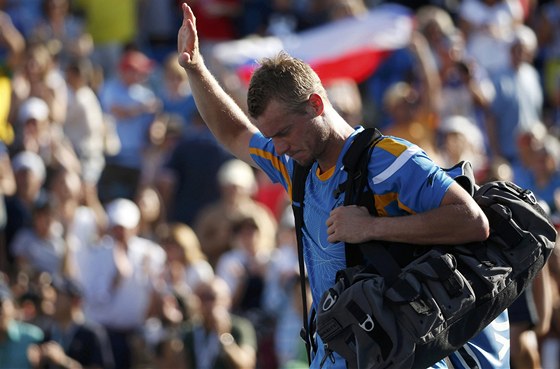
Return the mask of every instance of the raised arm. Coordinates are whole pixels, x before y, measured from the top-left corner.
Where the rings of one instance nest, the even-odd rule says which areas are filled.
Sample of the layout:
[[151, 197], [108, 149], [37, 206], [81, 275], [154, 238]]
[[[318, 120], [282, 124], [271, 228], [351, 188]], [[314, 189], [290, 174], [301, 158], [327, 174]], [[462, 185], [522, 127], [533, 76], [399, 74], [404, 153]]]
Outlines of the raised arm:
[[197, 107], [203, 119], [217, 139], [234, 155], [240, 159], [252, 165], [255, 165], [249, 154], [249, 142], [252, 136], [257, 130], [243, 111], [222, 88], [206, 66], [200, 53], [196, 25], [196, 19], [191, 9], [187, 4], [183, 2], [182, 6], [183, 16], [183, 22], [178, 34], [178, 42], [179, 64], [186, 70]]

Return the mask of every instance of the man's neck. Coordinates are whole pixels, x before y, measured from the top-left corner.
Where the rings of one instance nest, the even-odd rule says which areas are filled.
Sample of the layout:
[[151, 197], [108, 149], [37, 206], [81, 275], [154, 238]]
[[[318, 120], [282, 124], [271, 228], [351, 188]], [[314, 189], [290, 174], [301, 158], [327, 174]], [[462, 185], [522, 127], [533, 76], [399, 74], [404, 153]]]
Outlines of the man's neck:
[[352, 134], [354, 132], [354, 128], [345, 121], [337, 114], [332, 117], [331, 130], [327, 144], [326, 142], [324, 153], [317, 160], [321, 173], [325, 172], [336, 165], [341, 152], [347, 140]]

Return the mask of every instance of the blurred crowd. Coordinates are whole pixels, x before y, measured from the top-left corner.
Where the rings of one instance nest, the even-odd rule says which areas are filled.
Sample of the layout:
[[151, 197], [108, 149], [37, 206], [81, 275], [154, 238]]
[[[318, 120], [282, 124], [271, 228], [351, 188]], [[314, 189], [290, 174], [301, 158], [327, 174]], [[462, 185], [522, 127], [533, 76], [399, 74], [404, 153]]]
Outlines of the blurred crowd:
[[[301, 300], [294, 223], [288, 196], [262, 173], [233, 158], [215, 140], [198, 114], [186, 74], [177, 63], [176, 36], [182, 17], [179, 0], [0, 0], [0, 368], [242, 368], [283, 369], [307, 367], [307, 357], [299, 333], [301, 325]], [[407, 47], [393, 51], [365, 81], [336, 80], [326, 86], [333, 105], [350, 124], [379, 127], [384, 134], [401, 136], [423, 147], [442, 168], [469, 159], [479, 184], [493, 179], [510, 180], [532, 190], [559, 228], [560, 222], [560, 0], [435, 0], [431, 1], [392, 1], [408, 8], [415, 18], [415, 28]], [[192, 0], [203, 53], [222, 84], [244, 109], [245, 84], [230, 70], [213, 59], [213, 45], [246, 37], [287, 36], [370, 11], [387, 0]], [[560, 369], [560, 260], [556, 252], [524, 299], [523, 310], [512, 319], [512, 367]]]

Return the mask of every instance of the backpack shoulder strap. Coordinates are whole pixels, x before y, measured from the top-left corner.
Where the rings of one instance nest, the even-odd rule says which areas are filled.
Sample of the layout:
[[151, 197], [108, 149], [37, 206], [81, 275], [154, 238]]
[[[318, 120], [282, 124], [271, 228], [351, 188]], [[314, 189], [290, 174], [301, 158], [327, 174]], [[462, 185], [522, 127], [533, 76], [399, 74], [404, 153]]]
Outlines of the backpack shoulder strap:
[[292, 209], [294, 214], [298, 253], [298, 259], [300, 278], [300, 283], [302, 298], [302, 313], [303, 327], [300, 335], [305, 342], [309, 365], [311, 362], [311, 354], [312, 342], [309, 328], [310, 324], [308, 316], [307, 303], [307, 285], [305, 268], [303, 254], [303, 238], [302, 234], [303, 222], [303, 210], [305, 189], [305, 185], [311, 166], [302, 166], [294, 161], [294, 168], [292, 178]]
[[[376, 129], [372, 128], [368, 128], [358, 134], [347, 151], [343, 159], [344, 170], [348, 172], [348, 179], [341, 185], [345, 194], [344, 205], [350, 205], [354, 204], [366, 207], [373, 216], [377, 216], [373, 194], [368, 184], [369, 163], [371, 158], [372, 151], [375, 146], [382, 138], [382, 134]], [[345, 243], [345, 250], [346, 262], [348, 267], [354, 266], [360, 264], [367, 264], [391, 283], [395, 281], [400, 273], [401, 267], [386, 247], [386, 243], [366, 242], [359, 244], [355, 244]]]
[[355, 170], [359, 162], [360, 157], [364, 154], [365, 150], [371, 148], [382, 136], [381, 132], [375, 128], [365, 128], [362, 132], [358, 133], [345, 154], [342, 160], [342, 162], [347, 171]]
[[[359, 203], [367, 206], [370, 212], [374, 212], [375, 208], [373, 202], [365, 204], [366, 199], [362, 195], [364, 194], [355, 191], [359, 188], [364, 188], [367, 184], [367, 173], [370, 154], [372, 149], [382, 137], [380, 131], [374, 128], [367, 128], [357, 134], [344, 156], [342, 160], [343, 168], [348, 174], [347, 180], [339, 185], [335, 191], [335, 196], [345, 193], [344, 205], [357, 204]], [[355, 194], [358, 198], [348, 196], [349, 192]]]

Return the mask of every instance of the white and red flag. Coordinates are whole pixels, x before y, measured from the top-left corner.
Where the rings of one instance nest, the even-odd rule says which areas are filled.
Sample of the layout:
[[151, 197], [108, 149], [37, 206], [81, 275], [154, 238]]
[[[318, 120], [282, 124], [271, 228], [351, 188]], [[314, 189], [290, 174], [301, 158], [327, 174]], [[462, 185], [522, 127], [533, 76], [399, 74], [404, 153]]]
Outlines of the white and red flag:
[[218, 44], [214, 49], [214, 56], [222, 65], [235, 70], [242, 80], [248, 81], [260, 58], [272, 56], [282, 50], [310, 64], [325, 84], [331, 79], [348, 78], [360, 82], [369, 77], [377, 67], [392, 51], [408, 45], [414, 28], [414, 20], [410, 9], [394, 4], [383, 4], [372, 9], [362, 16], [342, 19], [305, 31], [285, 37], [252, 37]]

